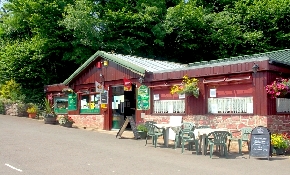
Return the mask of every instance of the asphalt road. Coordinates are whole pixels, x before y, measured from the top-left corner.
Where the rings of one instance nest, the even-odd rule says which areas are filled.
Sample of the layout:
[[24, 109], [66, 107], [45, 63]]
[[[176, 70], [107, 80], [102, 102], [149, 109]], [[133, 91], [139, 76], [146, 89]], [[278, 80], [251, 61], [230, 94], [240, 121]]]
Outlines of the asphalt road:
[[116, 138], [115, 135], [75, 128], [65, 128], [58, 125], [53, 125], [45, 124], [41, 121], [20, 117], [0, 115], [0, 175], [67, 175], [103, 175], [118, 174], [123, 175], [127, 174], [131, 175], [170, 174], [187, 174], [220, 175], [230, 174], [239, 175], [251, 174], [256, 175], [270, 174], [290, 175], [290, 162], [289, 157], [274, 157], [269, 160], [262, 158], [253, 158], [249, 159], [247, 155], [241, 156], [237, 154], [231, 154], [228, 159], [217, 155], [212, 159], [207, 156], [197, 155], [187, 150], [182, 155], [180, 149], [164, 148], [161, 144], [156, 148], [153, 147], [150, 140], [148, 145], [144, 146], [146, 140], [120, 139]]

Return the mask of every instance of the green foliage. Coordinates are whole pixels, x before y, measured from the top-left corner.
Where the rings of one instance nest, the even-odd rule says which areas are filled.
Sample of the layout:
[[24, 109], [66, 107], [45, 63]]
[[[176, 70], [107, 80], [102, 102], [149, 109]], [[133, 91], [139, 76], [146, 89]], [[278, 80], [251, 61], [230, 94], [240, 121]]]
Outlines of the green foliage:
[[46, 98], [44, 98], [44, 102], [45, 112], [48, 114], [53, 114], [54, 116], [53, 105], [52, 107], [48, 99]]
[[15, 80], [11, 79], [11, 80], [4, 82], [6, 83], [0, 86], [0, 97], [5, 99], [9, 99], [13, 101], [24, 101], [25, 97], [22, 93], [20, 84], [16, 83]]
[[146, 124], [139, 124], [137, 127], [138, 132], [139, 131], [142, 131], [147, 132], [148, 131], [146, 126], [144, 125]]
[[[284, 49], [290, 47], [290, 0], [186, 0], [100, 0], [96, 1], [88, 0], [43, 0], [39, 1], [21, 0], [13, 0], [6, 3], [0, 11], [0, 84], [5, 84], [5, 81], [12, 79], [21, 86], [21, 94], [25, 95], [27, 102], [40, 102], [43, 97], [43, 86], [62, 82], [69, 76], [94, 53], [98, 50], [123, 54], [129, 54], [157, 59], [175, 61], [183, 63], [224, 58], [234, 56]], [[10, 95], [14, 100], [17, 95]]]

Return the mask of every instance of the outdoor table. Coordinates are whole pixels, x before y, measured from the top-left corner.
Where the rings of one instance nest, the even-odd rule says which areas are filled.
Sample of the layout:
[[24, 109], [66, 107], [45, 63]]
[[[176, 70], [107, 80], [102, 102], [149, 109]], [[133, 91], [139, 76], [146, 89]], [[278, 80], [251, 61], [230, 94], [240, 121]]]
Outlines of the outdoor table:
[[181, 124], [178, 125], [174, 124], [154, 124], [157, 128], [162, 129], [166, 130], [165, 131], [164, 136], [164, 144], [167, 148], [168, 147], [169, 137], [169, 128], [170, 128], [176, 133], [178, 133], [181, 127]]
[[207, 151], [206, 144], [205, 145], [206, 139], [208, 134], [215, 131], [228, 131], [228, 129], [226, 128], [220, 128], [216, 129], [208, 128], [201, 128], [199, 129], [195, 129], [194, 132], [195, 137], [200, 140], [199, 146], [199, 150], [201, 150], [202, 154], [202, 155], [206, 155]]

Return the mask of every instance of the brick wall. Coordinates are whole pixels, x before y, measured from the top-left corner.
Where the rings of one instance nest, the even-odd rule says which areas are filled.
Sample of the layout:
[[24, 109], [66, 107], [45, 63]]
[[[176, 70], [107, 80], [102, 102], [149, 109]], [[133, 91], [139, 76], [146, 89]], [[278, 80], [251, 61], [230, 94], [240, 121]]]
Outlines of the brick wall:
[[[253, 128], [259, 126], [264, 126], [268, 128], [273, 132], [288, 132], [290, 135], [290, 115], [275, 115], [271, 116], [243, 115], [223, 115], [225, 116], [219, 115], [190, 115], [186, 116], [183, 116], [183, 121], [186, 122], [192, 122], [196, 124], [197, 125], [209, 125], [213, 128], [227, 128], [232, 131], [241, 129], [243, 127], [251, 127]], [[155, 121], [158, 123], [169, 123], [170, 116], [158, 116], [146, 115], [144, 119], [144, 121]]]
[[69, 117], [73, 117], [71, 118], [75, 121], [74, 125], [76, 125], [78, 127], [95, 128], [96, 129], [103, 129], [104, 123], [104, 116], [102, 115], [69, 115]]

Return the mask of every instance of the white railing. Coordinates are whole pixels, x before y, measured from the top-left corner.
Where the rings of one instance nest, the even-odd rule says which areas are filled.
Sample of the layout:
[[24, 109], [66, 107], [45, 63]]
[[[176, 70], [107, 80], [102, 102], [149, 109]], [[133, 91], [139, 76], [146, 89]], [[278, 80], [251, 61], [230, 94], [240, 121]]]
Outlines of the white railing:
[[154, 101], [154, 106], [153, 111], [154, 109], [153, 113], [185, 113], [185, 100], [157, 100], [159, 101]]
[[276, 98], [276, 112], [290, 112], [290, 99], [284, 98]]
[[208, 112], [211, 113], [253, 113], [253, 97], [227, 97], [223, 98], [208, 98]]

